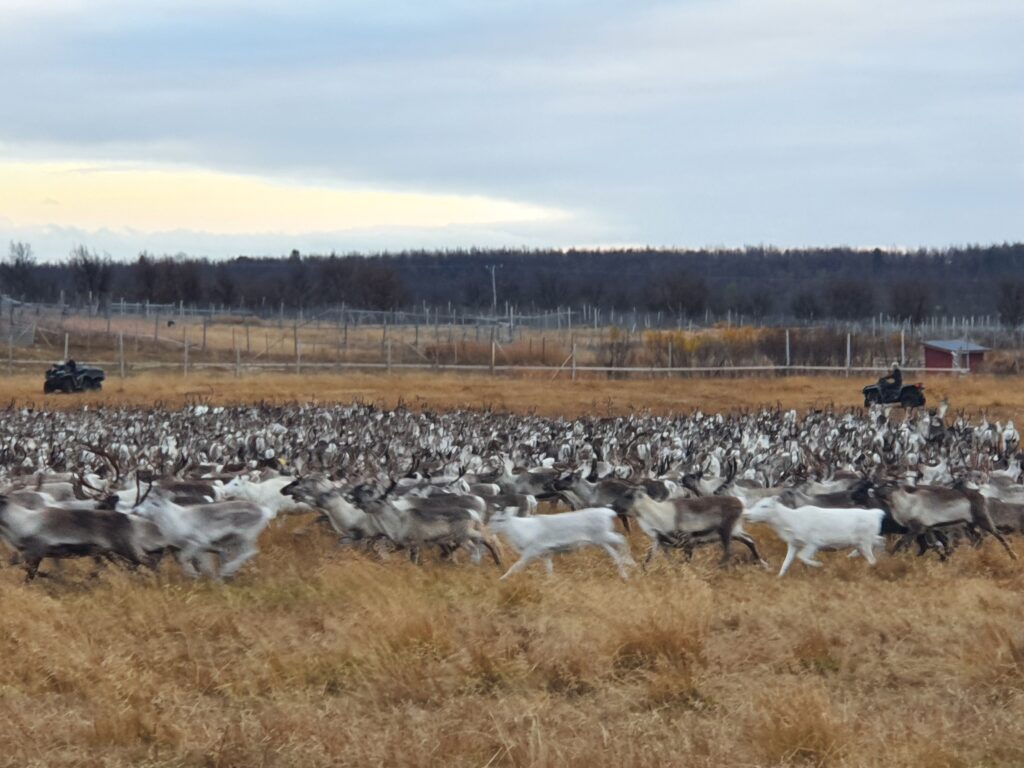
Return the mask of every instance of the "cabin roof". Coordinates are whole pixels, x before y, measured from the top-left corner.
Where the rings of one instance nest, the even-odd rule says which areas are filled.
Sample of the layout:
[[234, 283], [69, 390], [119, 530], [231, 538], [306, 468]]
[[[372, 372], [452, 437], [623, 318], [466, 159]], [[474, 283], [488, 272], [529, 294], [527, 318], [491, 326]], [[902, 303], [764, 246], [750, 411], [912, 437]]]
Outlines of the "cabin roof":
[[983, 352], [990, 349], [963, 339], [959, 340], [928, 340], [923, 342], [925, 347], [936, 349], [947, 352], [960, 353]]

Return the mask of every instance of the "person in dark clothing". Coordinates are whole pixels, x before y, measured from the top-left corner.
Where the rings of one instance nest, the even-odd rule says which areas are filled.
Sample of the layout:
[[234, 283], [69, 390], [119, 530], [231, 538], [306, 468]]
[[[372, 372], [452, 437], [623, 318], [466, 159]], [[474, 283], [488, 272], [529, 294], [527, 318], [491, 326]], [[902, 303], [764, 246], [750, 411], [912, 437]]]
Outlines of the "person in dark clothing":
[[891, 366], [889, 375], [881, 378], [878, 383], [880, 389], [883, 396], [883, 401], [898, 398], [902, 388], [902, 375], [898, 361], [894, 361]]

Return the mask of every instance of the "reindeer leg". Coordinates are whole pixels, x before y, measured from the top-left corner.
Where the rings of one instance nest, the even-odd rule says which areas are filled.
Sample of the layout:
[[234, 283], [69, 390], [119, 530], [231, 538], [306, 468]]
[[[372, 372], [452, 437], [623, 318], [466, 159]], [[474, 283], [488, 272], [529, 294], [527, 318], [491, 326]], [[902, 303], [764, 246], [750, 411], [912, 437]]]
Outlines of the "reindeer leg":
[[258, 553], [258, 549], [252, 545], [243, 548], [243, 549], [231, 559], [221, 564], [220, 569], [220, 576], [223, 578], [231, 578], [243, 564]]
[[39, 567], [43, 559], [43, 557], [34, 554], [32, 555], [25, 555], [24, 562], [26, 569], [26, 577], [25, 582], [29, 583], [37, 576]]
[[868, 541], [860, 543], [858, 549], [863, 556], [871, 566], [876, 565], [876, 558], [873, 551], [874, 539], [873, 535]]
[[796, 555], [797, 549], [791, 542], [787, 542], [787, 552], [780, 570], [778, 576], [780, 579], [788, 571]]
[[819, 561], [814, 560], [814, 556], [817, 551], [817, 547], [808, 543], [798, 552], [797, 557], [804, 563], [809, 566], [816, 567], [821, 567], [823, 564]]
[[625, 569], [623, 558], [615, 547], [607, 542], [601, 545], [613, 560], [617, 568], [622, 579], [627, 581], [628, 577], [628, 574]]
[[657, 536], [651, 538], [651, 544], [643, 564], [643, 570], [646, 570], [652, 561], [659, 548], [659, 544]]
[[753, 538], [744, 532], [745, 533], [734, 533], [733, 537], [742, 543], [748, 548], [755, 559], [763, 567], [768, 568], [768, 563], [761, 555]]
[[481, 542], [485, 548], [486, 547], [492, 557], [496, 566], [501, 567], [501, 559], [497, 547], [485, 537], [482, 537]]
[[500, 580], [504, 580], [514, 573], [522, 570], [531, 561], [537, 557], [539, 553], [528, 550], [521, 553], [520, 559], [512, 565], [504, 575], [500, 577]]
[[994, 536], [1000, 543], [1007, 552], [1011, 559], [1018, 559], [1016, 554], [1012, 549], [1006, 539], [993, 524], [987, 513], [985, 517], [979, 520], [978, 524], [981, 528]]
[[720, 530], [720, 537], [723, 549], [723, 554], [719, 564], [720, 566], [724, 566], [728, 565], [731, 559], [731, 539], [732, 537], [731, 528], [724, 528]]

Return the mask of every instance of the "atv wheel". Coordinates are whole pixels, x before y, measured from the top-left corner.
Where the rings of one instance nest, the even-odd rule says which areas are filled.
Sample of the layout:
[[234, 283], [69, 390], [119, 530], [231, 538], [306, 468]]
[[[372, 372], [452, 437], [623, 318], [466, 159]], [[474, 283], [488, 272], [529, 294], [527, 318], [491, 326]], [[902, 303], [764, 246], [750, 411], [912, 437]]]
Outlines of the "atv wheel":
[[72, 382], [69, 378], [65, 378], [61, 383], [60, 387], [62, 392], [66, 394], [70, 394], [74, 391], [74, 387]]
[[913, 394], [907, 394], [902, 396], [901, 395], [900, 403], [903, 408], [910, 408], [924, 406], [923, 397]]
[[864, 407], [869, 407], [880, 402], [880, 395], [876, 392], [870, 392], [865, 395], [864, 400]]

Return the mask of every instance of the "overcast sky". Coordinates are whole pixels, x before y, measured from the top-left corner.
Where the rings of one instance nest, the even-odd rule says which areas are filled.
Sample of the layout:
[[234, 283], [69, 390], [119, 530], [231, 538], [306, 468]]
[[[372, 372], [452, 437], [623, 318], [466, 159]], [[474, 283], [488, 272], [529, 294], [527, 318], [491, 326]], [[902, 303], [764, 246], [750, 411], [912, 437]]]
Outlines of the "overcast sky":
[[62, 258], [77, 243], [127, 259], [143, 250], [213, 256], [448, 246], [777, 245], [931, 246], [1024, 239], [1024, 2], [1017, 0], [693, 0], [671, 3], [588, 0], [444, 0], [397, 2], [236, 0], [0, 0], [0, 240], [27, 239], [42, 259]]

